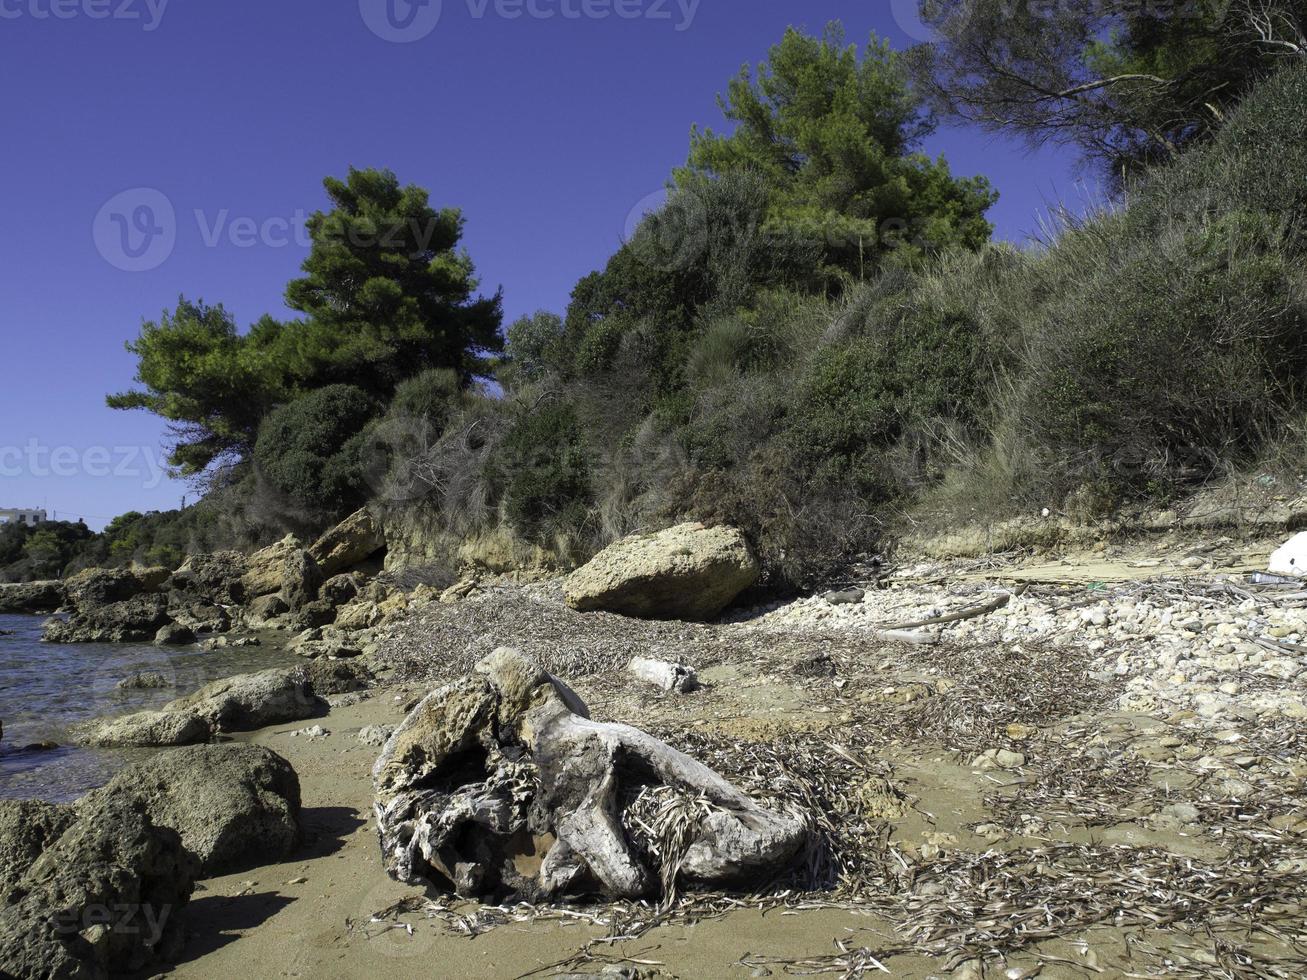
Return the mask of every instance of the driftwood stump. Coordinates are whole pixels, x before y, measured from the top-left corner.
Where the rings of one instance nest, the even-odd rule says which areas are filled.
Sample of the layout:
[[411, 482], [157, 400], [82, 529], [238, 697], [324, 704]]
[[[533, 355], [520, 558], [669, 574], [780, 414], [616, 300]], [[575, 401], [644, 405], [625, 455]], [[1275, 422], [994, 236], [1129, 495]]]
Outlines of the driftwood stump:
[[[464, 896], [517, 896], [527, 900], [598, 894], [617, 899], [650, 896], [674, 883], [745, 886], [781, 872], [806, 842], [808, 823], [800, 813], [767, 811], [709, 768], [633, 727], [592, 721], [584, 704], [570, 689], [517, 652], [501, 648], [476, 666], [474, 673], [424, 698], [394, 733], [374, 766], [375, 806], [386, 870], [398, 880], [454, 890]], [[648, 867], [623, 830], [622, 810], [640, 787], [667, 787], [695, 801], [696, 820], [689, 835], [681, 827], [675, 854], [663, 849], [658, 867]]]

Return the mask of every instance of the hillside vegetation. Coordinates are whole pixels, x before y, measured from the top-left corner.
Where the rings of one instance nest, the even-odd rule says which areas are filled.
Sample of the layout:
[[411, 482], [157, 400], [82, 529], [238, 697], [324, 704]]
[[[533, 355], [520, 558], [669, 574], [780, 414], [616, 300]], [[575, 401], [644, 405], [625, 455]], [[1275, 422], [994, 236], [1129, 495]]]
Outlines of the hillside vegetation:
[[630, 532], [689, 518], [738, 524], [756, 545], [773, 585], [804, 586], [882, 543], [908, 518], [950, 523], [1050, 510], [1089, 519], [1129, 503], [1170, 501], [1232, 470], [1291, 461], [1303, 430], [1307, 307], [1307, 69], [1294, 57], [1250, 62], [1242, 97], [1212, 130], [1155, 163], [1146, 152], [1117, 199], [1090, 216], [1058, 215], [1045, 243], [1027, 248], [989, 242], [992, 188], [918, 152], [934, 124], [907, 60], [876, 40], [859, 52], [832, 26], [822, 38], [790, 31], [758, 70], [741, 73], [721, 101], [730, 131], [694, 131], [687, 165], [670, 177], [667, 204], [649, 215], [604, 267], [577, 283], [566, 311], [538, 313], [499, 330], [499, 298], [479, 299], [472, 261], [457, 247], [462, 219], [386, 172], [358, 171], [327, 185], [335, 210], [315, 218], [313, 252], [287, 297], [306, 319], [238, 331], [222, 309], [186, 300], [135, 340], [142, 387], [110, 402], [157, 411], [176, 425], [175, 465], [208, 481], [209, 496], [185, 514], [131, 516], [97, 558], [158, 557], [160, 548], [246, 547], [292, 530], [310, 534], [369, 501], [447, 541], [450, 555], [469, 539], [513, 540], [565, 565]]

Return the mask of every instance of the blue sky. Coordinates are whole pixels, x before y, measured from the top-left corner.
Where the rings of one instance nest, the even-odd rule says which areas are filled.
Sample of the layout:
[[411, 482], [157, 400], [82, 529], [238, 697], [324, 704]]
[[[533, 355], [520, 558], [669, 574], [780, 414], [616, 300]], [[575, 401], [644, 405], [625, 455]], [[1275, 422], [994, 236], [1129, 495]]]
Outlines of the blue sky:
[[[389, 0], [0, 0], [0, 129], [7, 147], [0, 193], [6, 232], [0, 239], [0, 506], [42, 506], [97, 527], [122, 511], [175, 508], [188, 488], [159, 472], [165, 426], [150, 415], [109, 411], [103, 395], [131, 387], [135, 361], [122, 345], [181, 294], [227, 305], [243, 326], [265, 313], [284, 314], [283, 290], [307, 252], [296, 229], [305, 215], [325, 204], [320, 179], [353, 166], [385, 167], [431, 191], [433, 204], [464, 209], [469, 249], [488, 293], [502, 286], [509, 318], [540, 308], [562, 311], [572, 285], [618, 247], [632, 215], [684, 160], [691, 124], [719, 125], [715, 96], [744, 62], [757, 62], [790, 24], [816, 31], [835, 18], [860, 42], [873, 30], [904, 47], [919, 33], [910, 0], [434, 0], [420, 6]], [[1003, 195], [992, 213], [1000, 237], [1024, 241], [1053, 202], [1082, 203], [1085, 196], [1069, 153], [1026, 149], [975, 131], [942, 130], [926, 148], [946, 155], [957, 174], [987, 174]], [[140, 227], [162, 232], [141, 256], [122, 251], [124, 220], [132, 242]], [[141, 202], [163, 218], [151, 224]]]

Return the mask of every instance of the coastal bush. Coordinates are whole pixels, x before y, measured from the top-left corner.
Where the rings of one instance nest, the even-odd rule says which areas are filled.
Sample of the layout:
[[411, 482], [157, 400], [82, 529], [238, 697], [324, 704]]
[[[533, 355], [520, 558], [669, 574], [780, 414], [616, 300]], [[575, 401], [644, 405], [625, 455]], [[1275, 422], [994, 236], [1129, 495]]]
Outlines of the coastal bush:
[[487, 478], [502, 506], [510, 526], [528, 540], [547, 540], [576, 533], [585, 522], [593, 497], [590, 479], [590, 463], [584, 435], [573, 407], [566, 403], [551, 400], [522, 415], [514, 421], [487, 459]]
[[362, 459], [365, 427], [377, 416], [380, 407], [365, 391], [349, 385], [332, 385], [316, 390], [271, 412], [261, 428], [253, 455], [260, 484], [268, 489], [290, 526], [316, 530], [346, 515], [364, 501], [367, 489], [363, 478]]

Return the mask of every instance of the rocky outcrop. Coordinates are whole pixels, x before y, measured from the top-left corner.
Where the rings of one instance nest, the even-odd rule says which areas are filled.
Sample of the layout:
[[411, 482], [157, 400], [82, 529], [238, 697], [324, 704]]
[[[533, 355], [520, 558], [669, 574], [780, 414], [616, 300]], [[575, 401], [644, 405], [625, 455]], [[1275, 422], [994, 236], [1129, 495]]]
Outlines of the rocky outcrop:
[[177, 832], [154, 825], [143, 809], [120, 801], [101, 810], [94, 819], [78, 819], [56, 840], [48, 845], [19, 880], [0, 897], [0, 976], [101, 980], [138, 971], [160, 960], [171, 959], [180, 949], [184, 935], [184, 909], [192, 892], [199, 861], [184, 848]]
[[63, 606], [67, 600], [64, 585], [58, 581], [41, 581], [28, 583], [8, 583], [0, 584], [0, 614], [46, 614], [55, 612]]
[[708, 528], [701, 524], [689, 522], [654, 534], [633, 536], [613, 544], [567, 578], [564, 587], [567, 604], [580, 611], [605, 611], [643, 618], [703, 620], [713, 618], [759, 578], [760, 566], [741, 532], [727, 527]]
[[385, 539], [381, 525], [369, 510], [363, 509], [355, 513], [327, 532], [310, 546], [309, 551], [321, 569], [324, 576], [331, 577], [362, 563], [385, 547]]
[[145, 592], [157, 591], [161, 583], [154, 574], [141, 575], [133, 568], [90, 568], [71, 576], [65, 583], [68, 600], [76, 612], [87, 613], [97, 608], [131, 599]]
[[195, 633], [224, 633], [230, 630], [232, 626], [231, 616], [222, 606], [202, 600], [189, 601], [184, 594], [174, 593], [169, 608], [169, 613], [174, 623]]
[[[585, 706], [570, 689], [515, 651], [500, 649], [477, 665], [474, 673], [424, 699], [391, 736], [373, 770], [376, 814], [386, 870], [406, 883], [432, 883], [467, 895], [514, 896], [532, 900], [597, 892], [616, 898], [638, 897], [669, 889], [677, 881], [714, 887], [756, 884], [783, 871], [807, 840], [808, 822], [802, 814], [766, 810], [704, 765], [633, 727], [589, 721]], [[627, 820], [643, 799], [655, 803], [658, 814], [696, 814], [676, 848], [650, 849], [635, 838], [650, 822]]]
[[180, 568], [173, 573], [169, 584], [175, 590], [217, 605], [239, 605], [246, 599], [244, 577], [248, 569], [246, 556], [238, 552], [229, 551], [189, 556]]
[[279, 595], [292, 611], [299, 610], [313, 603], [317, 598], [324, 576], [315, 559], [306, 551], [300, 550], [288, 557], [283, 567], [283, 583]]
[[296, 535], [288, 535], [274, 544], [253, 553], [247, 558], [247, 570], [243, 578], [246, 596], [251, 599], [276, 593], [282, 590], [285, 578], [284, 565], [294, 555], [304, 549]]
[[170, 622], [167, 597], [157, 593], [148, 593], [100, 606], [79, 605], [79, 610], [67, 620], [51, 619], [45, 624], [43, 637], [47, 642], [66, 643], [107, 643], [152, 641], [160, 629]]
[[182, 844], [200, 859], [202, 876], [208, 877], [242, 871], [258, 865], [283, 861], [299, 842], [300, 787], [296, 772], [285, 759], [264, 747], [234, 744], [195, 746], [161, 754], [121, 770], [107, 785], [86, 795], [76, 806], [80, 818], [99, 821], [101, 812], [123, 803], [143, 808], [155, 825], [170, 828], [180, 835]]
[[74, 821], [75, 815], [70, 807], [38, 801], [0, 800], [0, 896], [9, 891], [48, 847], [62, 835]]

